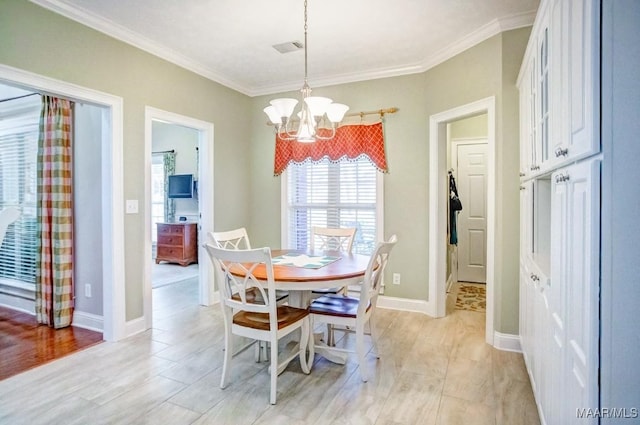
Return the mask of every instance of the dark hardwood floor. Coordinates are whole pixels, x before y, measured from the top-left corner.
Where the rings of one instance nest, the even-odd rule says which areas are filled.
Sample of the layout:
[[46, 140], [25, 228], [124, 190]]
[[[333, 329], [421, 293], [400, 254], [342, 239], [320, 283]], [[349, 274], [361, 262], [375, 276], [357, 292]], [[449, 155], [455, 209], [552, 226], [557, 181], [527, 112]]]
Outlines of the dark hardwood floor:
[[51, 361], [103, 341], [101, 333], [71, 326], [63, 329], [55, 330], [43, 325], [38, 325], [34, 316], [0, 306], [0, 381], [37, 366]]

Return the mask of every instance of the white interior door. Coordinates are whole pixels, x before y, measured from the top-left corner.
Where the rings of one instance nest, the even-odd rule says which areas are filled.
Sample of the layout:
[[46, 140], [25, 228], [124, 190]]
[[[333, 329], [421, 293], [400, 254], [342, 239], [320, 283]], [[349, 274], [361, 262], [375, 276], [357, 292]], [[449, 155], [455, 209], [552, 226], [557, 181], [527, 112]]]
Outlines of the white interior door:
[[486, 283], [486, 243], [487, 237], [486, 233], [487, 227], [486, 211], [487, 189], [487, 143], [465, 143], [459, 142], [454, 144], [455, 173], [458, 192], [463, 208], [458, 215], [457, 229], [458, 239], [458, 281]]

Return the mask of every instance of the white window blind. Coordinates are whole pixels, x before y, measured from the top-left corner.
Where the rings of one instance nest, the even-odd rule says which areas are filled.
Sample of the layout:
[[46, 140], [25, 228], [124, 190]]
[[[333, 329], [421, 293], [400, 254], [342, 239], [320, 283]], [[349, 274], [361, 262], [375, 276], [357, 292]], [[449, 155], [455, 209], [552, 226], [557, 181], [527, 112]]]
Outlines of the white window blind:
[[9, 207], [17, 207], [21, 212], [20, 218], [8, 227], [4, 240], [0, 249], [0, 282], [14, 286], [35, 285], [35, 271], [37, 231], [36, 210], [36, 197], [37, 151], [39, 127], [40, 105], [41, 101], [39, 95], [2, 104], [0, 112], [3, 118], [0, 122], [0, 210]]
[[289, 246], [295, 249], [308, 249], [310, 245], [309, 237], [311, 226], [330, 227], [353, 227], [357, 228], [353, 249], [354, 253], [370, 254], [375, 247], [378, 237], [378, 219], [377, 215], [378, 191], [377, 169], [365, 158], [354, 161], [345, 160], [338, 163], [332, 163], [327, 160], [320, 163], [290, 166], [287, 171], [287, 227]]

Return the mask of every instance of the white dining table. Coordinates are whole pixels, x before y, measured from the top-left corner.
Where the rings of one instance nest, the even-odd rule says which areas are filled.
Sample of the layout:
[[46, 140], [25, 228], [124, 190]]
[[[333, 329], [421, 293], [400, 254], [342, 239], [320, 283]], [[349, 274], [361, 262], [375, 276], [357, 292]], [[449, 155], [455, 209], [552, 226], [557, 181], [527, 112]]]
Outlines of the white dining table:
[[[338, 259], [320, 267], [304, 267], [296, 265], [273, 264], [275, 287], [280, 290], [285, 290], [289, 292], [289, 304], [294, 307], [307, 308], [311, 301], [311, 294], [313, 290], [357, 285], [361, 283], [370, 259], [369, 256], [351, 253], [346, 253], [338, 251], [326, 251], [272, 250], [271, 255], [273, 259], [285, 256], [298, 256], [305, 255], [312, 260], [322, 257], [338, 257]], [[340, 364], [346, 364], [346, 353], [329, 350], [327, 345], [312, 336], [309, 343], [315, 343], [315, 353], [324, 357], [328, 360]], [[267, 279], [265, 266], [258, 266], [253, 272], [255, 277], [261, 280]], [[287, 366], [283, 365], [280, 369], [279, 374]]]

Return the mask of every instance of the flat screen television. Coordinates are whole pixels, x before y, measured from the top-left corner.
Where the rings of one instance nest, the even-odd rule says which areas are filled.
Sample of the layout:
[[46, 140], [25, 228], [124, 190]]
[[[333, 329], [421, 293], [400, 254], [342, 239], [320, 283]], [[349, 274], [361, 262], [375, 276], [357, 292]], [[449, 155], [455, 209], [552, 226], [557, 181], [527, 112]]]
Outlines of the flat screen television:
[[192, 174], [179, 174], [175, 175], [170, 175], [168, 178], [168, 198], [193, 198], [193, 193], [194, 183]]

